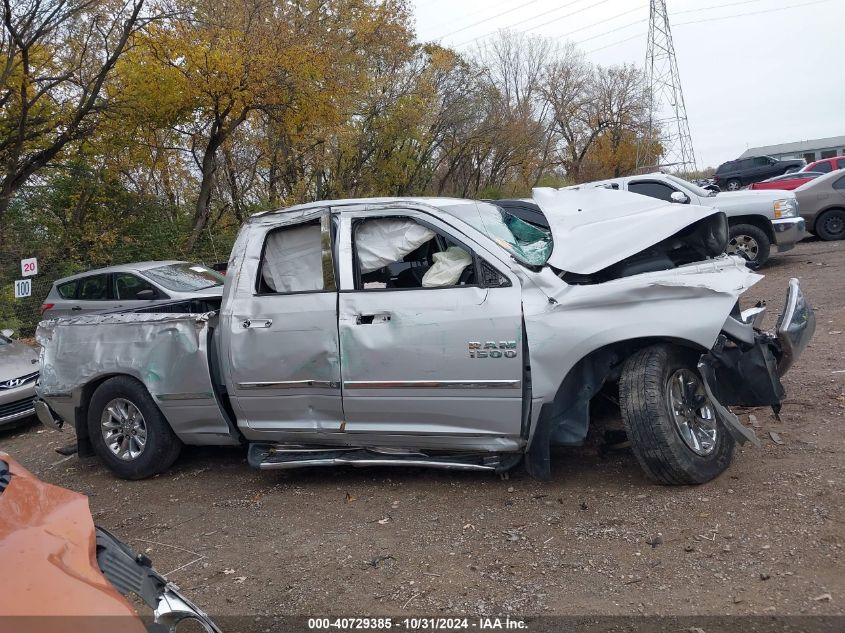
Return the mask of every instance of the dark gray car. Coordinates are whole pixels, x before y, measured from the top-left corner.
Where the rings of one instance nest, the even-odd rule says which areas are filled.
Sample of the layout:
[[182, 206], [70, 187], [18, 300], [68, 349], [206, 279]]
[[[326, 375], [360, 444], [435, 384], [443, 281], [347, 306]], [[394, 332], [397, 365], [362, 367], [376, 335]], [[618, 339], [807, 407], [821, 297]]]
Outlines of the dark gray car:
[[224, 276], [204, 265], [181, 261], [152, 261], [114, 266], [85, 272], [55, 281], [42, 306], [42, 315], [46, 318], [76, 315], [107, 310], [143, 308], [168, 301], [222, 296]]
[[0, 334], [0, 428], [4, 428], [34, 415], [35, 386], [38, 375], [38, 354], [29, 346], [11, 339], [13, 332], [9, 330], [3, 330]]

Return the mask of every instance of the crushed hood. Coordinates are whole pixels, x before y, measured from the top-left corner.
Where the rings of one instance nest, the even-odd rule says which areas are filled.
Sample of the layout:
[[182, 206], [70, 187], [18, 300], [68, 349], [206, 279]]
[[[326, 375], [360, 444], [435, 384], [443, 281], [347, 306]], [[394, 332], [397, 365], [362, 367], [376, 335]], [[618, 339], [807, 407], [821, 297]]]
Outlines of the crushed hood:
[[548, 220], [555, 245], [547, 263], [562, 270], [579, 274], [591, 274], [625, 259], [671, 236], [697, 221], [721, 211], [716, 207], [674, 204], [633, 193], [597, 188], [578, 190], [558, 190], [550, 188], [534, 188], [533, 198]]

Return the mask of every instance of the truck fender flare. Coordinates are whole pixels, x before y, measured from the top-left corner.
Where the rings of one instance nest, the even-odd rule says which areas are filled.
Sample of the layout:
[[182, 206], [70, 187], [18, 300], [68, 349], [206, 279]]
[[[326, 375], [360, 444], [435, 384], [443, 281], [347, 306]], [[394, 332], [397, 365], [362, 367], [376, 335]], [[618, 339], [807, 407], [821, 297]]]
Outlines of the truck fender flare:
[[609, 379], [615, 379], [617, 371], [628, 357], [638, 349], [661, 342], [692, 348], [700, 353], [704, 351], [701, 346], [691, 341], [668, 337], [650, 337], [618, 341], [592, 351], [576, 363], [563, 379], [552, 401], [542, 404], [539, 416], [525, 452], [525, 468], [529, 475], [539, 480], [549, 480], [551, 476], [550, 450], [552, 443], [564, 445], [580, 445], [588, 431], [590, 418], [590, 401], [602, 388]]

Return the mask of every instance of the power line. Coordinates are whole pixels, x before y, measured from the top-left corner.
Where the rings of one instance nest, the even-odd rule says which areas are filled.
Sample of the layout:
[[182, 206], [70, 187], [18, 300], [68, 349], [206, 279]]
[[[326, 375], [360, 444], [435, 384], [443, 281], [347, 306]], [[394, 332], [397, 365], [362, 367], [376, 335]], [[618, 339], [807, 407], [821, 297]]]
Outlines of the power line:
[[817, 0], [808, 3], [789, 5], [773, 9], [767, 9], [744, 13], [717, 17], [707, 18], [679, 23], [675, 26], [687, 25], [720, 20], [756, 15], [764, 13], [771, 13], [790, 9], [799, 8], [832, 1], [834, 0]]
[[[544, 12], [529, 17], [515, 23], [508, 24], [508, 28], [514, 27], [566, 8], [584, 0], [574, 0], [574, 1]], [[533, 27], [527, 31], [548, 25], [582, 12], [609, 1], [610, 0], [601, 0], [594, 4], [551, 20], [542, 25]], [[460, 48], [466, 45], [493, 35], [496, 32], [490, 32], [459, 44], [453, 48]]]
[[[764, 13], [768, 13], [804, 7], [831, 1], [834, 0], [816, 0], [807, 3], [788, 5], [783, 7], [743, 13], [724, 16], [712, 17], [673, 24], [675, 28], [682, 26], [742, 17]], [[641, 33], [630, 37], [616, 41], [610, 44], [586, 51], [587, 55], [642, 37], [646, 33]], [[695, 11], [722, 7], [734, 5], [720, 5], [711, 7], [704, 7]], [[594, 39], [600, 35], [605, 35], [621, 29], [616, 29], [602, 33], [590, 39]], [[581, 43], [588, 40], [583, 40], [580, 42], [576, 42], [576, 45]], [[758, 0], [749, 0], [752, 1], [760, 1]]]
[[437, 40], [445, 38], [490, 21], [507, 14], [535, 3], [539, 0], [528, 0], [528, 1], [513, 8], [471, 24], [441, 36], [433, 38], [433, 39]]
[[[458, 24], [462, 20], [468, 17], [477, 17], [477, 12], [473, 13], [466, 13], [459, 16], [448, 21], [442, 21], [433, 26], [432, 29], [438, 30], [442, 27], [447, 25], [452, 26], [457, 22]], [[511, 0], [503, 0], [485, 8], [488, 11], [494, 10], [503, 6], [511, 4]], [[435, 0], [435, 3], [441, 1], [443, 0]], [[429, 7], [434, 5], [425, 5]], [[441, 39], [439, 38], [431, 38], [434, 39]], [[472, 27], [472, 24], [468, 25]]]

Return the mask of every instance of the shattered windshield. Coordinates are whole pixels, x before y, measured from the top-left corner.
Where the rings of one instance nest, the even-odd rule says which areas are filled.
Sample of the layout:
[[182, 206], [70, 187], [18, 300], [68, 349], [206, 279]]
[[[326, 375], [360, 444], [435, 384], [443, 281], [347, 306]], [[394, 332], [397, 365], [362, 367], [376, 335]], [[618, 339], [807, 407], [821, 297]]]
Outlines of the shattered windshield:
[[553, 242], [550, 232], [518, 218], [494, 204], [480, 203], [444, 206], [443, 210], [459, 218], [477, 230], [486, 235], [521, 263], [530, 266], [543, 266], [552, 252]]

